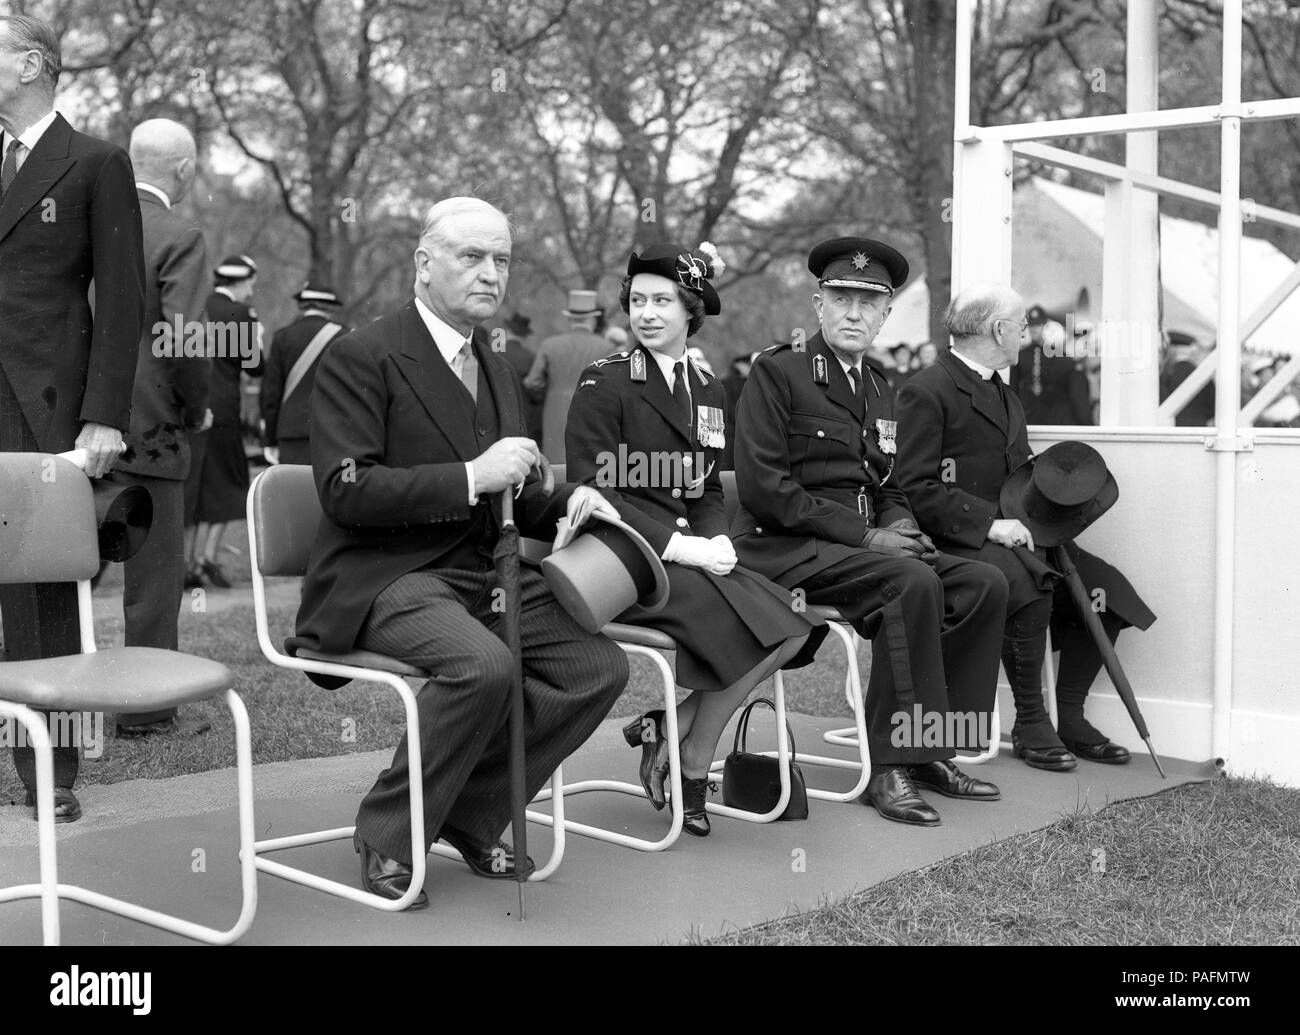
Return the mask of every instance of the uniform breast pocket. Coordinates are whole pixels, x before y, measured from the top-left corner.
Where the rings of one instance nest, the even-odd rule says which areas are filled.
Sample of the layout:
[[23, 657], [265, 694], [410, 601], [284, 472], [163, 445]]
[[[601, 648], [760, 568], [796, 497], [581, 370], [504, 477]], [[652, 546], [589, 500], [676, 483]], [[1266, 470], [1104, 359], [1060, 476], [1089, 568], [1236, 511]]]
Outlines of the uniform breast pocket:
[[853, 429], [850, 424], [820, 415], [792, 412], [789, 426], [791, 471], [796, 479], [806, 485], [821, 484], [826, 476], [828, 462], [853, 446]]

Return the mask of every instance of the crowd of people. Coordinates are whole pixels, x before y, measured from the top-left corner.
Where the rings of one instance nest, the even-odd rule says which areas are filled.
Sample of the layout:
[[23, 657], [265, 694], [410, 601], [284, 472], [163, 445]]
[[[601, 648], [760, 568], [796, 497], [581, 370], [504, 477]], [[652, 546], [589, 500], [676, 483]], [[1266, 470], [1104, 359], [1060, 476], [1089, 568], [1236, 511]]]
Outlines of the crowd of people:
[[[511, 221], [485, 200], [453, 196], [429, 207], [413, 252], [411, 301], [355, 331], [336, 321], [340, 299], [324, 284], [308, 282], [295, 296], [300, 313], [264, 354], [253, 300], [258, 266], [237, 254], [208, 269], [202, 233], [173, 210], [194, 180], [195, 141], [178, 123], [154, 119], [135, 128], [128, 153], [73, 131], [51, 106], [60, 64], [57, 36], [39, 20], [1, 18], [0, 306], [14, 331], [0, 340], [0, 450], [56, 453], [83, 447], [88, 476], [131, 478], [156, 500], [148, 548], [127, 562], [126, 643], [176, 648], [176, 612], [185, 583], [225, 582], [217, 557], [224, 528], [243, 515], [249, 479], [239, 422], [240, 376], [261, 374], [267, 460], [311, 465], [323, 511], [288, 649], [338, 655], [364, 649], [432, 673], [418, 695], [421, 767], [414, 773], [403, 742], [360, 804], [355, 833], [363, 888], [395, 901], [411, 891], [409, 781], [421, 780], [428, 841], [446, 840], [484, 878], [512, 876], [505, 722], [513, 659], [501, 639], [493, 559], [507, 492], [523, 534], [551, 541], [559, 526], [632, 537], [665, 574], [619, 618], [672, 636], [682, 698], [673, 719], [651, 710], [625, 728], [651, 807], [668, 804], [669, 725], [678, 732], [686, 832], [708, 836], [708, 774], [723, 728], [751, 691], [775, 671], [809, 664], [828, 629], [809, 604], [831, 605], [873, 647], [865, 702], [871, 773], [862, 802], [888, 821], [933, 828], [941, 819], [925, 792], [973, 804], [1000, 799], [999, 787], [958, 767], [958, 751], [986, 746], [899, 728], [917, 710], [945, 730], [983, 728], [944, 720], [990, 713], [1001, 663], [1014, 693], [1013, 754], [1035, 769], [1061, 773], [1085, 761], [1122, 765], [1129, 753], [1088, 721], [1084, 707], [1101, 655], [1066, 598], [1047, 546], [1065, 546], [1103, 609], [1107, 637], [1155, 618], [1117, 569], [1072, 545], [1072, 538], [1115, 502], [1115, 483], [1095, 449], [1075, 442], [1032, 456], [1022, 389], [1039, 402], [1056, 390], [1048, 371], [1024, 353], [1042, 338], [1023, 300], [1005, 284], [968, 285], [946, 310], [951, 348], [895, 349], [882, 364], [871, 353], [910, 264], [891, 244], [857, 234], [818, 242], [807, 255], [818, 333], [748, 355], [722, 380], [705, 366], [689, 341], [720, 309], [721, 254], [710, 244], [657, 243], [630, 255], [617, 299], [629, 325], [622, 343], [599, 333], [596, 292], [570, 291], [566, 332], [527, 350], [528, 317], [511, 315], [504, 349], [488, 333], [506, 295], [512, 252]], [[597, 630], [586, 629], [540, 571], [526, 566], [517, 595], [526, 717], [526, 791], [531, 797], [607, 715], [629, 678], [626, 654]], [[64, 588], [0, 588], [8, 658], [76, 653], [75, 597]], [[76, 820], [76, 748], [56, 752], [56, 820]], [[1061, 653], [1057, 725], [1045, 714], [1040, 677], [1049, 628]], [[178, 728], [175, 714], [119, 716], [119, 733], [145, 735]], [[611, 457], [669, 456], [665, 477], [634, 478]], [[729, 519], [720, 474], [734, 463], [739, 507]], [[45, 225], [32, 205], [54, 195], [67, 217]], [[32, 787], [31, 749], [14, 749], [20, 775]], [[197, 323], [206, 347], [191, 355], [180, 339]], [[564, 482], [547, 478], [548, 460], [568, 465]]]

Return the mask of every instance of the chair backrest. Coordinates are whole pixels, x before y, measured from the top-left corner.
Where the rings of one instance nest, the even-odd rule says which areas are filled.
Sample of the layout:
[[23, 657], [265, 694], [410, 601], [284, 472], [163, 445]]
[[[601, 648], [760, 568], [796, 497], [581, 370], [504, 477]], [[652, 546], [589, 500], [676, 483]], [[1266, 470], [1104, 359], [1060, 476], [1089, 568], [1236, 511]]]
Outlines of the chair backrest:
[[262, 576], [301, 576], [305, 574], [309, 555], [323, 514], [319, 501], [311, 467], [307, 465], [276, 465], [267, 469], [257, 477], [251, 489], [251, 515], [253, 539], [256, 547], [253, 562]]
[[56, 456], [39, 453], [0, 453], [0, 583], [74, 582], [93, 578], [99, 567], [98, 535], [90, 481], [76, 465]]
[[720, 477], [724, 495], [724, 506], [729, 523], [734, 520], [740, 505], [736, 480], [735, 470], [721, 471]]

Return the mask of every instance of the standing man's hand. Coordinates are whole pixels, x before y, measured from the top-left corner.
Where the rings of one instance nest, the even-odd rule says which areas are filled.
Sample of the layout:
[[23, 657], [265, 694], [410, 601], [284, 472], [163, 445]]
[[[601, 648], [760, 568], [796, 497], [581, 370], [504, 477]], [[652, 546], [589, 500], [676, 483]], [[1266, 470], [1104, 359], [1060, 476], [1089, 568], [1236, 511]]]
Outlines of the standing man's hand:
[[87, 458], [83, 470], [92, 479], [100, 478], [108, 473], [126, 448], [121, 430], [92, 422], [88, 422], [83, 425], [73, 447], [87, 450]]

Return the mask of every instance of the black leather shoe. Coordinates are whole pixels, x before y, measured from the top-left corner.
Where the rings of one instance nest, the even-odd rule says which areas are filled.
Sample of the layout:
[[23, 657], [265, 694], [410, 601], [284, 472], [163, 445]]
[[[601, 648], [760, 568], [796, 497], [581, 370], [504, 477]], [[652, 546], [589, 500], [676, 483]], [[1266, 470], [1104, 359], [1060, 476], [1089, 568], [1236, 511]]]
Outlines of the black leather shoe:
[[[58, 824], [75, 822], [81, 818], [82, 812], [79, 802], [71, 788], [58, 787], [54, 788], [54, 822]], [[35, 790], [26, 791], [25, 805], [31, 808], [33, 819], [40, 818], [37, 806], [37, 798]]]
[[1074, 770], [1077, 766], [1076, 758], [1064, 747], [1052, 747], [1034, 748], [1025, 746], [1013, 728], [1012, 741], [1014, 757], [1023, 759], [1029, 766], [1047, 771], [1066, 772]]
[[[513, 847], [502, 842], [487, 844], [476, 840], [453, 827], [444, 824], [438, 838], [444, 840], [458, 851], [466, 863], [475, 874], [490, 879], [515, 879]], [[532, 874], [536, 868], [530, 857], [525, 859], [524, 875]]]
[[906, 767], [899, 766], [871, 776], [866, 790], [859, 800], [876, 808], [882, 817], [893, 821], [912, 825], [935, 826], [941, 823], [939, 814], [919, 795], [911, 781]]
[[990, 782], [977, 779], [963, 773], [952, 760], [938, 760], [908, 767], [909, 775], [915, 784], [935, 791], [950, 798], [983, 801], [997, 801], [1001, 797], [999, 788]]
[[1062, 742], [1074, 755], [1092, 761], [1112, 765], [1126, 764], [1130, 759], [1130, 753], [1127, 749], [1108, 740], [1099, 744], [1085, 744], [1062, 737]]
[[198, 588], [205, 586], [201, 569], [197, 567], [192, 566], [187, 568], [184, 578], [183, 584], [185, 589]]
[[623, 728], [623, 735], [629, 746], [643, 748], [639, 771], [640, 778], [648, 799], [655, 810], [662, 810], [667, 802], [665, 784], [669, 771], [669, 746], [664, 735], [664, 710], [652, 710], [633, 720]]
[[[410, 866], [382, 855], [368, 846], [360, 837], [359, 833], [354, 833], [354, 847], [361, 856], [362, 870], [362, 887], [368, 892], [390, 900], [398, 900], [407, 893], [413, 874]], [[422, 889], [406, 910], [424, 909], [428, 904], [427, 894]]]
[[225, 589], [232, 588], [232, 583], [218, 562], [206, 560], [201, 565], [201, 570], [203, 574], [213, 586]]
[[716, 785], [710, 785], [708, 777], [696, 779], [682, 776], [683, 805], [683, 830], [695, 836], [702, 837], [708, 836], [712, 830], [706, 809], [706, 791], [711, 787], [716, 791]]

